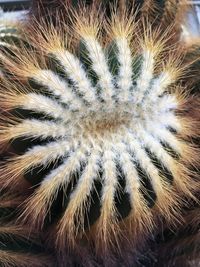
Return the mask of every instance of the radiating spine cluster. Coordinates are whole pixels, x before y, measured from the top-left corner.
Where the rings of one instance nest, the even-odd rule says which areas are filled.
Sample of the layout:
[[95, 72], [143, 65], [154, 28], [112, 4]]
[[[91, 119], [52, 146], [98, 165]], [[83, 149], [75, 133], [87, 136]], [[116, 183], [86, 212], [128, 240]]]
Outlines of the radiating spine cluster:
[[[2, 88], [7, 90], [0, 93], [2, 110], [11, 114], [2, 119], [0, 126], [0, 136], [2, 151], [8, 145], [17, 142], [26, 144], [24, 151], [15, 151], [16, 155], [8, 159], [1, 168], [0, 183], [2, 187], [15, 191], [15, 187], [19, 190], [24, 177], [33, 184], [32, 177], [37, 183], [30, 197], [24, 202], [21, 220], [31, 223], [32, 228], [41, 229], [56, 222], [55, 231], [57, 247], [64, 253], [65, 248], [75, 248], [82, 240], [96, 244], [96, 252], [116, 248], [119, 241], [129, 232], [130, 236], [129, 243], [145, 232], [150, 231], [160, 216], [170, 222], [177, 221], [178, 211], [184, 197], [193, 196], [197, 183], [191, 177], [191, 166], [197, 166], [197, 150], [190, 140], [191, 136], [199, 134], [198, 130], [192, 131], [196, 121], [183, 111], [190, 100], [179, 82], [186, 68], [182, 63], [179, 45], [170, 53], [167, 43], [170, 37], [168, 28], [163, 34], [159, 29], [154, 29], [143, 21], [136, 22], [136, 15], [125, 10], [119, 14], [113, 10], [110, 19], [106, 19], [102, 14], [85, 8], [80, 14], [75, 12], [71, 19], [71, 25], [62, 30], [50, 25], [36, 25], [29, 30], [34, 35], [26, 38], [31, 47], [21, 47], [13, 50], [13, 56], [4, 58], [5, 67], [16, 79], [11, 82], [8, 77], [2, 78]], [[54, 217], [55, 202], [58, 206]]]

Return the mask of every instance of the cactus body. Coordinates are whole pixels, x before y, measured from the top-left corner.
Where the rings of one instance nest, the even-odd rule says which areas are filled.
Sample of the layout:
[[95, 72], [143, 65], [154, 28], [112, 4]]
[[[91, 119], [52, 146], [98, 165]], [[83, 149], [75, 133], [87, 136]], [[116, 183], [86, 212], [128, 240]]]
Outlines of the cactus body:
[[[101, 11], [84, 7], [81, 12], [74, 11], [69, 23], [60, 23], [58, 16], [55, 26], [45, 21], [36, 23], [26, 31], [26, 40], [31, 47], [20, 46], [12, 51], [13, 55], [5, 57], [4, 66], [10, 74], [2, 79], [1, 108], [10, 114], [2, 118], [0, 129], [0, 138], [2, 150], [10, 146], [17, 153], [5, 161], [1, 169], [0, 185], [12, 191], [17, 190], [24, 194], [25, 179], [33, 187], [30, 195], [23, 204], [20, 218], [34, 229], [44, 231], [47, 227], [52, 234], [55, 246], [61, 253], [64, 267], [71, 253], [80, 256], [83, 265], [89, 266], [94, 258], [102, 266], [117, 266], [116, 254], [122, 251], [123, 266], [131, 266], [139, 243], [154, 228], [158, 221], [162, 220], [168, 223], [173, 223], [180, 218], [179, 210], [185, 198], [192, 197], [198, 184], [192, 176], [192, 167], [198, 166], [198, 151], [191, 141], [191, 137], [199, 136], [199, 121], [193, 118], [191, 114], [193, 100], [187, 93], [181, 82], [188, 67], [183, 62], [182, 49], [176, 43], [172, 50], [168, 43], [171, 36], [171, 27], [164, 31], [142, 19], [138, 21], [135, 14], [125, 9], [121, 11], [112, 11], [109, 17], [103, 16]], [[128, 260], [124, 256], [124, 250], [131, 255]], [[83, 260], [83, 253], [87, 253], [87, 259]]]

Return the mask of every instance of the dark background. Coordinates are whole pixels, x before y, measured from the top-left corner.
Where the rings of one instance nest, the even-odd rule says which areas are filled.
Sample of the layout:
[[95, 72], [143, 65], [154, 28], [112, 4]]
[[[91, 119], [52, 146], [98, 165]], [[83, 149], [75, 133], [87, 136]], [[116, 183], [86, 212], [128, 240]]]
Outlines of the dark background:
[[14, 11], [18, 10], [25, 9], [29, 8], [30, 2], [30, 0], [0, 0], [0, 7], [5, 11]]

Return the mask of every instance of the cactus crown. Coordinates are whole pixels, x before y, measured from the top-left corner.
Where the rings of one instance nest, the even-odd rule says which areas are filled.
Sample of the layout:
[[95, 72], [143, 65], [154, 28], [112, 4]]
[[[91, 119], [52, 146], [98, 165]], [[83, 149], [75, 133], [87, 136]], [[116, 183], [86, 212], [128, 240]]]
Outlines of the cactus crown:
[[[11, 83], [9, 75], [2, 80], [2, 86], [6, 88], [6, 93], [1, 91], [1, 106], [6, 111], [11, 111], [9, 116], [1, 120], [0, 135], [2, 150], [8, 144], [15, 144], [19, 141], [21, 152], [6, 161], [2, 168], [0, 181], [3, 186], [20, 190], [23, 175], [32, 185], [36, 185], [30, 198], [25, 202], [22, 216], [35, 227], [42, 228], [47, 223], [58, 221], [56, 228], [58, 247], [62, 249], [68, 246], [75, 246], [77, 240], [84, 237], [95, 242], [97, 247], [111, 244], [124, 234], [124, 227], [135, 237], [139, 228], [142, 232], [151, 229], [154, 216], [162, 216], [166, 219], [170, 219], [177, 215], [177, 210], [181, 201], [179, 197], [191, 195], [195, 185], [191, 183], [189, 167], [196, 159], [196, 151], [192, 144], [186, 140], [196, 133], [193, 128], [194, 120], [183, 111], [189, 100], [179, 82], [187, 66], [183, 66], [178, 45], [172, 49], [166, 45], [170, 37], [170, 28], [162, 32], [159, 27], [154, 29], [143, 20], [136, 22], [135, 15], [125, 10], [119, 14], [114, 10], [108, 20], [98, 11], [85, 8], [79, 13], [75, 12], [72, 16], [70, 25], [61, 24], [54, 27], [51, 23], [35, 24], [25, 38], [31, 47], [21, 46], [4, 60], [6, 68], [15, 81]], [[55, 206], [61, 213], [53, 216]], [[96, 233], [91, 236], [92, 230]]]

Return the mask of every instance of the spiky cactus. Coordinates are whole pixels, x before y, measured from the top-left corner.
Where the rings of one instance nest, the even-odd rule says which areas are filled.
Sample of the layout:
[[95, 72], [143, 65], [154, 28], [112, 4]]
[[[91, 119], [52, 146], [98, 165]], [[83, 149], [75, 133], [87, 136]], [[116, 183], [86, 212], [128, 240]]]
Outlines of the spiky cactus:
[[187, 266], [196, 267], [194, 266], [199, 266], [200, 258], [200, 231], [199, 233], [200, 225], [200, 211], [199, 207], [192, 207], [189, 211], [187, 208], [183, 215], [184, 219], [184, 222], [176, 233], [168, 231], [161, 240], [156, 246], [157, 260], [156, 266], [174, 266], [178, 267]]
[[114, 4], [120, 12], [128, 7], [137, 13], [137, 18], [141, 19], [141, 17], [148, 20], [153, 26], [168, 27], [171, 25], [173, 29], [173, 37], [175, 37], [175, 32], [178, 31], [180, 35], [181, 21], [182, 23], [184, 19], [186, 10], [188, 10], [189, 5], [187, 0], [103, 0], [105, 1], [97, 0], [50, 0], [52, 1], [44, 0], [36, 0], [32, 1], [31, 10], [31, 15], [39, 20], [43, 19], [48, 20], [50, 19], [53, 24], [55, 16], [59, 16], [59, 20], [69, 21], [69, 16], [66, 16], [66, 9], [62, 6], [67, 7], [69, 14], [72, 7], [73, 8], [81, 8], [82, 4], [89, 6], [93, 5], [93, 6], [104, 8], [104, 12], [106, 12], [106, 16], [110, 16]]
[[14, 49], [14, 46], [19, 43], [22, 37], [22, 33], [20, 31], [20, 26], [25, 20], [26, 15], [24, 14], [22, 14], [21, 19], [17, 18], [13, 18], [11, 14], [4, 12], [0, 7], [0, 51], [2, 51], [2, 49], [8, 49], [6, 50], [13, 49]]
[[[18, 24], [17, 22], [13, 20], [8, 18], [5, 14], [1, 8], [0, 11], [0, 61], [3, 55], [3, 51], [8, 50], [12, 48], [14, 48], [14, 41], [18, 40], [19, 38], [19, 36], [17, 32]], [[4, 75], [3, 74], [2, 69], [0, 69], [0, 76]]]
[[[23, 204], [20, 219], [35, 229], [45, 232], [47, 228], [57, 249], [61, 252], [63, 266], [73, 266], [80, 261], [83, 266], [117, 266], [116, 254], [120, 252], [122, 256], [118, 256], [124, 266], [133, 264], [138, 245], [155, 227], [161, 221], [173, 224], [181, 217], [179, 210], [186, 197], [193, 197], [198, 184], [193, 177], [192, 167], [198, 167], [198, 150], [191, 141], [191, 137], [199, 135], [199, 121], [192, 117], [193, 103], [197, 109], [198, 103], [189, 96], [181, 81], [185, 76], [188, 67], [183, 60], [183, 51], [173, 37], [173, 47], [168, 45], [172, 32], [171, 21], [169, 27], [164, 30], [125, 8], [118, 10], [110, 8], [109, 16], [103, 15], [102, 9], [98, 10], [84, 7], [79, 11], [74, 11], [65, 23], [57, 16], [54, 25], [43, 20], [25, 29], [26, 41], [31, 47], [20, 47], [12, 51], [12, 55], [4, 58], [4, 66], [10, 74], [2, 79], [1, 92], [1, 108], [10, 114], [1, 119], [0, 136], [2, 151], [12, 146], [17, 154], [7, 159], [1, 168], [0, 185], [12, 192], [19, 191], [22, 195], [27, 194], [26, 188], [34, 186], [30, 195]], [[150, 1], [146, 1], [147, 11], [150, 7]], [[61, 12], [70, 15], [66, 9]], [[71, 258], [70, 253], [77, 256]]]
[[23, 226], [18, 223], [16, 219], [18, 205], [20, 205], [23, 200], [22, 196], [13, 195], [5, 192], [1, 193], [0, 202], [0, 266], [5, 267], [25, 267], [29, 266], [38, 267], [46, 267], [55, 266], [55, 260], [53, 259], [53, 255], [48, 254], [42, 246], [39, 237], [38, 233], [32, 234], [28, 226]]

